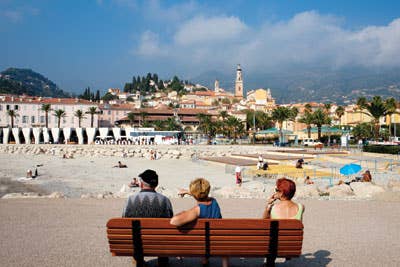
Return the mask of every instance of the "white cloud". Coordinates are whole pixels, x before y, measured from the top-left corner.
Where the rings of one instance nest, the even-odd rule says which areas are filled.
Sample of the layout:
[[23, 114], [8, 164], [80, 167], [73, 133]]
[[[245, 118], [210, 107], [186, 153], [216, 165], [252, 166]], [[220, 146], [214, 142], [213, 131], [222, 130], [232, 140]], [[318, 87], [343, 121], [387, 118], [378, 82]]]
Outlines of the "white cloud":
[[[346, 29], [343, 25], [343, 19], [329, 15], [322, 15], [314, 11], [308, 11], [296, 15], [289, 20], [272, 23], [267, 22], [257, 27], [251, 27], [237, 17], [219, 16], [208, 17], [200, 15], [185, 20], [175, 27], [174, 31], [168, 39], [159, 40], [157, 34], [144, 33], [137, 54], [149, 56], [163, 54], [173, 64], [183, 72], [190, 73], [191, 70], [197, 72], [212, 69], [230, 69], [240, 62], [248, 71], [259, 70], [268, 70], [290, 66], [322, 66], [334, 68], [346, 66], [364, 66], [368, 67], [383, 66], [400, 66], [400, 18], [384, 26], [371, 26], [356, 30]], [[163, 43], [163, 49], [160, 48], [159, 42]]]
[[220, 17], [206, 18], [202, 16], [190, 20], [181, 26], [178, 30], [174, 37], [175, 42], [180, 45], [188, 45], [205, 42], [226, 42], [236, 38], [239, 38], [241, 33], [245, 31], [247, 27], [238, 18], [234, 17]]
[[159, 43], [159, 36], [151, 31], [147, 31], [142, 34], [142, 35], [140, 39], [140, 42], [137, 50], [131, 51], [134, 53], [132, 54], [137, 54], [145, 56], [158, 56], [163, 55], [163, 51]]

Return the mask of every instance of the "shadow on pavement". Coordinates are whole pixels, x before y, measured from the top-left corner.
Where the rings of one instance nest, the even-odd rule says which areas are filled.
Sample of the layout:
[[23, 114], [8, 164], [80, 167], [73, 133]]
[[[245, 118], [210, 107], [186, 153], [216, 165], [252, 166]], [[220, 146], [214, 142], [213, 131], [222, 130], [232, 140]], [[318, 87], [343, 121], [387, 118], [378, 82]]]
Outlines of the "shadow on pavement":
[[[312, 253], [303, 254], [298, 258], [294, 258], [290, 260], [281, 259], [277, 259], [276, 263], [276, 267], [290, 267], [295, 266], [306, 267], [323, 267], [327, 266], [333, 260], [329, 257], [331, 253], [326, 250], [319, 250], [311, 254]], [[264, 263], [264, 259], [260, 258], [243, 258], [229, 257], [229, 267], [262, 267]], [[177, 258], [169, 257], [169, 267], [184, 267], [201, 266], [201, 258]], [[216, 257], [210, 258], [210, 267], [218, 266], [222, 266], [221, 258]], [[157, 259], [153, 259], [146, 262], [148, 267], [157, 267]]]

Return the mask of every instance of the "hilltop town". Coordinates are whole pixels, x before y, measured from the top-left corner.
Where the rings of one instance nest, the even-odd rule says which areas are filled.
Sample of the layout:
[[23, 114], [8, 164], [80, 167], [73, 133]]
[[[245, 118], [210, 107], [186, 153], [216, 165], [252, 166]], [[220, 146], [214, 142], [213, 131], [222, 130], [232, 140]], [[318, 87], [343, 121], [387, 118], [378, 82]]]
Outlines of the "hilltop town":
[[[124, 128], [133, 127], [152, 128], [156, 130], [183, 131], [190, 137], [200, 133], [207, 135], [211, 138], [220, 133], [231, 138], [250, 136], [256, 134], [258, 140], [266, 136], [271, 139], [277, 139], [277, 135], [281, 135], [280, 141], [284, 143], [290, 141], [312, 137], [316, 139], [324, 135], [340, 135], [353, 129], [364, 123], [371, 123], [374, 118], [366, 113], [360, 105], [352, 104], [345, 106], [340, 106], [334, 103], [323, 103], [309, 102], [278, 105], [271, 93], [271, 89], [260, 88], [256, 89], [246, 87], [241, 66], [237, 65], [233, 93], [221, 88], [217, 79], [214, 83], [214, 88], [208, 88], [203, 85], [180, 81], [176, 76], [170, 81], [159, 80], [156, 74], [135, 78], [123, 88], [110, 88], [101, 99], [98, 90], [95, 95], [88, 87], [81, 96], [73, 98], [43, 97], [6, 94], [0, 95], [0, 128], [10, 127], [29, 128], [37, 127], [56, 128], [110, 128], [115, 127]], [[393, 135], [396, 135], [396, 123], [400, 123], [400, 116], [393, 111], [391, 114], [383, 114], [379, 119], [379, 125], [385, 126], [394, 124]], [[234, 129], [228, 130], [229, 126], [220, 125], [219, 129], [205, 129], [204, 124], [207, 117], [214, 122], [225, 121], [231, 118], [231, 125]], [[287, 114], [280, 118], [277, 110], [288, 112], [293, 111], [293, 114]], [[321, 113], [324, 117], [319, 121], [314, 118], [316, 113]], [[399, 104], [394, 100], [394, 108], [399, 110]], [[393, 134], [389, 126], [389, 136]], [[381, 99], [382, 103], [387, 100]]]

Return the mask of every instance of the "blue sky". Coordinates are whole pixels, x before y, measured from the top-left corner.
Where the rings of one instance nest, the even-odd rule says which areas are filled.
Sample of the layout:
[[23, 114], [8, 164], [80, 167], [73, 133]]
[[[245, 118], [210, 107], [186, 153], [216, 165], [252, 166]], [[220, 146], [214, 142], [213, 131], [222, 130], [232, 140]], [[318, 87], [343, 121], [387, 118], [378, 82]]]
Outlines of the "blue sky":
[[373, 67], [398, 67], [400, 63], [400, 1], [393, 0], [345, 1], [290, 0], [262, 1], [248, 0], [212, 1], [110, 0], [64, 1], [44, 0], [28, 1], [0, 0], [0, 70], [10, 67], [30, 68], [41, 73], [55, 82], [64, 90], [81, 92], [85, 87], [104, 90], [110, 87], [120, 87], [134, 75], [144, 75], [149, 72], [156, 73], [163, 79], [176, 75], [183, 79], [189, 79], [207, 71], [234, 72], [236, 64], [240, 63], [247, 74], [279, 69], [283, 71], [294, 66], [321, 66], [333, 69], [352, 66]]

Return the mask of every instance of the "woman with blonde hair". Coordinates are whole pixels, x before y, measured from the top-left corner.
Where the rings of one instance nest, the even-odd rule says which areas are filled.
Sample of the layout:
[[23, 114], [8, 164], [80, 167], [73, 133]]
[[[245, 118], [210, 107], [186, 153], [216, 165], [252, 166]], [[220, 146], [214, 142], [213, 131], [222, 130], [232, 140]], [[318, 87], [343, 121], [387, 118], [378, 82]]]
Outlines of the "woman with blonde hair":
[[[202, 178], [197, 178], [191, 182], [189, 186], [189, 190], [181, 189], [178, 194], [182, 197], [186, 194], [193, 196], [197, 200], [197, 205], [190, 209], [179, 213], [172, 217], [170, 221], [171, 225], [180, 226], [195, 220], [198, 218], [211, 218], [222, 219], [220, 208], [217, 201], [213, 198], [209, 197], [210, 187], [210, 183], [206, 179]], [[228, 265], [228, 258], [223, 256], [222, 261], [222, 266], [227, 267]], [[207, 259], [203, 259], [203, 264], [207, 264]]]

